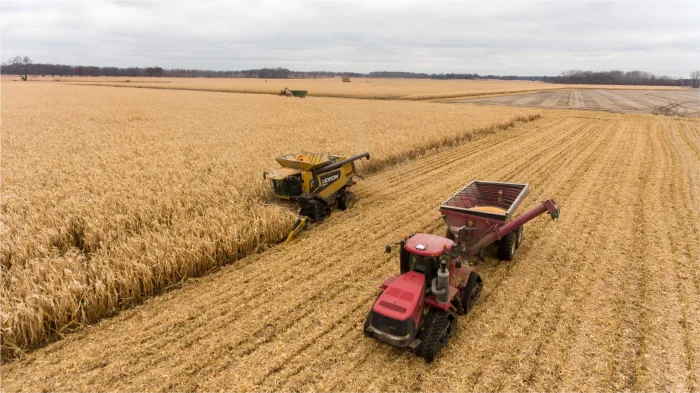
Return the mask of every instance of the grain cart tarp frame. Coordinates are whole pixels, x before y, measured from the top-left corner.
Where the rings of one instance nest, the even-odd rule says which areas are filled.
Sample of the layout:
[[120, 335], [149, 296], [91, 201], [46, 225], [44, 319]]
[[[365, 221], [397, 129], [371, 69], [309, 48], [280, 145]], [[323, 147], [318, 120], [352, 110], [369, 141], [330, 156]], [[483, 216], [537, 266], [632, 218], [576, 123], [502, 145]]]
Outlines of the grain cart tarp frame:
[[[454, 334], [458, 316], [469, 312], [479, 297], [483, 283], [479, 274], [465, 263], [491, 243], [502, 241], [538, 215], [548, 212], [554, 220], [559, 217], [559, 208], [553, 200], [547, 200], [516, 218], [511, 217], [530, 189], [526, 184], [473, 181], [442, 204], [440, 209], [448, 225], [446, 237], [421, 233], [412, 235], [395, 244], [399, 245], [400, 274], [389, 278], [382, 283], [380, 292], [365, 320], [364, 334], [394, 347], [407, 348], [429, 362], [433, 360]], [[450, 226], [459, 228], [456, 239]], [[386, 252], [391, 253], [391, 245], [386, 245]], [[480, 225], [474, 225], [478, 221], [482, 221]]]

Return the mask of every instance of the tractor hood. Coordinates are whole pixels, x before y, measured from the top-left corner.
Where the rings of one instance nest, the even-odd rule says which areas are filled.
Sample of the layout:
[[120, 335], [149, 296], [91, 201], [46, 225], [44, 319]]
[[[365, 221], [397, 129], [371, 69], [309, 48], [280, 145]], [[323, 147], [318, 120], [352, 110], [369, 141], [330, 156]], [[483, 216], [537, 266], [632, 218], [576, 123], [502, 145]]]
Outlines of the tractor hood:
[[416, 309], [422, 304], [421, 299], [425, 291], [424, 286], [424, 275], [418, 272], [410, 271], [398, 277], [391, 282], [374, 304], [373, 311], [391, 319], [402, 321], [412, 317], [416, 320], [419, 315]]

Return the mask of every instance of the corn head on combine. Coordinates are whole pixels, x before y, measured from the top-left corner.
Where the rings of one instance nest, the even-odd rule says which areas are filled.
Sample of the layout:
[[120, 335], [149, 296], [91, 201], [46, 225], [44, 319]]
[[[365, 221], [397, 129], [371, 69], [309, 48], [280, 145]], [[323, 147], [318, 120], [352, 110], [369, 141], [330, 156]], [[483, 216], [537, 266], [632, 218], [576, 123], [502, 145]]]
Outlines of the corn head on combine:
[[[513, 219], [513, 214], [529, 192], [529, 186], [524, 184], [478, 181], [473, 181], [442, 204], [440, 210], [447, 225], [446, 237], [429, 234], [414, 234], [395, 244], [399, 246], [400, 274], [386, 279], [381, 286], [381, 291], [367, 316], [364, 327], [364, 334], [396, 347], [409, 349], [429, 362], [433, 360], [455, 332], [458, 316], [468, 313], [478, 299], [482, 286], [482, 281], [479, 275], [469, 263], [473, 257], [482, 254], [485, 248], [496, 241], [500, 259], [510, 260], [522, 241], [523, 224], [548, 211], [553, 220], [559, 218], [559, 208], [551, 198]], [[386, 252], [391, 253], [391, 245], [386, 245]]]
[[350, 209], [355, 203], [356, 197], [348, 188], [355, 184], [354, 177], [356, 173], [355, 166], [355, 161], [365, 158], [370, 159], [370, 154], [366, 152], [352, 157], [347, 157], [322, 153], [302, 152], [304, 153], [290, 154], [275, 158], [282, 168], [267, 170], [263, 177], [270, 180], [273, 193], [276, 197], [285, 200], [298, 201], [300, 207], [299, 218], [294, 228], [287, 238], [286, 242], [290, 241], [294, 235], [304, 229], [308, 224], [322, 221], [329, 216], [333, 207], [337, 207], [342, 210]]

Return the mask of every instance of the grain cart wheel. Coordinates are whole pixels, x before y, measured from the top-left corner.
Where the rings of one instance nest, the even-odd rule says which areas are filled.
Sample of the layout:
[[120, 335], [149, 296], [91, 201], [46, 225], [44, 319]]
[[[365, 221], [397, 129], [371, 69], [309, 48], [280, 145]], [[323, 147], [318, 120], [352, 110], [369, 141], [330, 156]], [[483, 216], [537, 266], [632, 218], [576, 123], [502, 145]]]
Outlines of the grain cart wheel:
[[478, 273], [474, 272], [471, 272], [468, 279], [466, 286], [459, 291], [462, 297], [462, 301], [463, 313], [466, 314], [469, 312], [479, 298], [483, 285], [482, 281]]
[[345, 210], [350, 209], [355, 205], [357, 199], [354, 193], [353, 193], [349, 191], [346, 191], [341, 194], [339, 201], [339, 205], [338, 205], [341, 210]]
[[522, 226], [520, 226], [516, 232], [516, 249], [519, 248], [522, 242], [524, 229], [524, 225]]
[[507, 261], [511, 261], [515, 252], [516, 246], [516, 239], [517, 235], [514, 231], [502, 237], [498, 242], [498, 253], [499, 259]]
[[450, 313], [439, 309], [431, 308], [427, 316], [423, 328], [420, 333], [421, 346], [419, 354], [424, 358], [427, 363], [432, 362], [448, 341], [456, 329], [456, 320]]

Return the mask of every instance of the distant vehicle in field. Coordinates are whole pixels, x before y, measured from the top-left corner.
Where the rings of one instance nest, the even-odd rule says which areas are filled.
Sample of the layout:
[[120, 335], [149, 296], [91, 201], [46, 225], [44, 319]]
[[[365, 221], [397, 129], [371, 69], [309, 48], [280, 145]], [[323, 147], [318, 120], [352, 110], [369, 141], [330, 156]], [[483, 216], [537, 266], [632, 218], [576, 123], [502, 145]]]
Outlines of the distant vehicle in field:
[[282, 91], [281, 89], [280, 95], [284, 95], [290, 97], [295, 96], [293, 97], [305, 98], [308, 92], [307, 90], [291, 90], [285, 87]]

